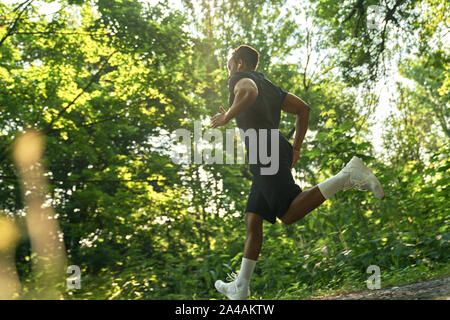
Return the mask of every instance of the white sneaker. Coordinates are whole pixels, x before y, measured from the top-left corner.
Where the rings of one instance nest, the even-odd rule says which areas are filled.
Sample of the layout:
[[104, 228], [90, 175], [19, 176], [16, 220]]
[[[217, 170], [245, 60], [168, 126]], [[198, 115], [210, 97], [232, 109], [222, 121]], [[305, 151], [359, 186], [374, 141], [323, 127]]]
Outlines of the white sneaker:
[[250, 291], [249, 287], [245, 288], [238, 288], [237, 285], [237, 275], [234, 273], [231, 275], [228, 274], [228, 276], [227, 280], [233, 280], [232, 282], [226, 283], [218, 279], [215, 283], [215, 288], [221, 293], [231, 300], [246, 300], [250, 295]]
[[372, 191], [375, 196], [379, 199], [383, 199], [385, 195], [383, 188], [380, 182], [368, 167], [364, 163], [360, 158], [354, 156], [341, 171], [345, 173], [349, 173], [349, 178], [345, 184], [343, 190], [346, 190], [354, 188], [363, 191]]

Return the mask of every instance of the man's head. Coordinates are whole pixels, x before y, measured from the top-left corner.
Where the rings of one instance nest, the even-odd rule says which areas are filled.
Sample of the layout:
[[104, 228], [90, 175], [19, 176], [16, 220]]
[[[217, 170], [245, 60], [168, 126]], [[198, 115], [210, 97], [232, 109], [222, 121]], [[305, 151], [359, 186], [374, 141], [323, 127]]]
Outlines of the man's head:
[[257, 68], [259, 61], [259, 57], [260, 55], [258, 51], [252, 47], [247, 45], [241, 45], [234, 50], [230, 59], [228, 62], [229, 78], [236, 72], [245, 71], [253, 71]]

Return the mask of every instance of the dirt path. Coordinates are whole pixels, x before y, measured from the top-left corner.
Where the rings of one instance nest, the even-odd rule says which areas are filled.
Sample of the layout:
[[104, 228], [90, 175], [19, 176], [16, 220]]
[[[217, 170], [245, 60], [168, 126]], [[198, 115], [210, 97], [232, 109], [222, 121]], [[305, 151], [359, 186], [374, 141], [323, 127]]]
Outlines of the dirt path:
[[377, 290], [369, 290], [358, 292], [321, 297], [319, 300], [369, 300], [373, 299], [380, 300], [437, 300], [435, 299], [444, 300], [450, 300], [450, 277], [445, 277], [445, 278], [409, 284], [395, 287], [385, 288]]

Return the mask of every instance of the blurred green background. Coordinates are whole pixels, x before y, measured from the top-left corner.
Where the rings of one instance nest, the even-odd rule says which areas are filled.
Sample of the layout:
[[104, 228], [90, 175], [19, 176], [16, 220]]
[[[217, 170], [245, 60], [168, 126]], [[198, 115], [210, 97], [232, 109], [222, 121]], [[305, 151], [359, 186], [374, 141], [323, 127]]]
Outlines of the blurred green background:
[[[60, 288], [64, 299], [221, 299], [213, 283], [239, 268], [245, 239], [244, 210], [252, 177], [246, 164], [174, 164], [169, 156], [173, 146], [169, 134], [182, 127], [192, 131], [194, 121], [203, 121], [205, 130], [220, 105], [228, 108], [227, 63], [231, 50], [241, 44], [250, 44], [262, 53], [258, 70], [285, 90], [297, 94], [311, 106], [310, 126], [295, 171], [295, 179], [304, 190], [337, 173], [353, 155], [358, 155], [372, 168], [384, 186], [386, 197], [382, 202], [368, 193], [356, 191], [341, 192], [294, 225], [264, 224], [264, 245], [251, 282], [252, 299], [304, 299], [337, 292], [366, 289], [367, 266], [380, 266], [382, 287], [449, 275], [449, 110], [449, 4], [445, 0], [347, 1], [327, 0], [295, 1], [214, 1], [132, 1], [128, 0], [70, 1], [0, 1], [0, 213], [18, 224], [21, 234], [16, 253], [16, 266], [25, 293], [33, 283], [31, 246], [25, 223], [26, 211], [11, 153], [15, 137], [26, 128], [38, 129], [46, 138], [44, 161], [50, 186], [48, 204], [54, 206], [61, 229], [69, 263], [81, 267], [81, 289]], [[283, 114], [279, 130], [292, 139], [295, 116]], [[382, 6], [374, 17], [369, 9], [371, 5]], [[235, 128], [234, 120], [225, 128]]]

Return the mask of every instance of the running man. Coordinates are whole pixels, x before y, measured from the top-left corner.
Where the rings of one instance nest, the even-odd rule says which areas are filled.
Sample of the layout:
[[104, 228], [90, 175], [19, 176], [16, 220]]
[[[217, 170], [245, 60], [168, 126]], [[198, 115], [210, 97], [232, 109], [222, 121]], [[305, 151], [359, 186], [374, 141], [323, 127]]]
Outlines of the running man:
[[[303, 192], [294, 181], [291, 170], [299, 158], [300, 150], [308, 127], [310, 107], [302, 100], [294, 94], [286, 92], [271, 82], [261, 73], [256, 71], [260, 55], [257, 50], [247, 45], [241, 45], [233, 51], [232, 57], [228, 60], [230, 100], [230, 108], [226, 111], [219, 106], [220, 113], [212, 117], [211, 126], [215, 128], [226, 124], [235, 117], [238, 128], [245, 131], [249, 129], [275, 129], [278, 133], [281, 111], [296, 114], [296, 133], [293, 145], [279, 132], [279, 148], [275, 151], [271, 149], [269, 143], [268, 149], [278, 153], [279, 159], [279, 168], [277, 173], [273, 175], [262, 175], [260, 169], [263, 165], [259, 162], [250, 165], [250, 170], [253, 175], [252, 184], [245, 211], [246, 237], [243, 257], [238, 275], [233, 274], [233, 281], [226, 283], [220, 280], [216, 281], [215, 286], [218, 291], [230, 299], [235, 300], [247, 299], [250, 294], [249, 282], [261, 250], [263, 236], [262, 232], [263, 220], [275, 224], [277, 216], [284, 224], [291, 224], [301, 219], [340, 190], [357, 189], [365, 191], [370, 190], [379, 199], [384, 199], [384, 191], [380, 182], [360, 158], [354, 156], [338, 174]], [[249, 141], [245, 139], [245, 144], [248, 156], [249, 150]]]

